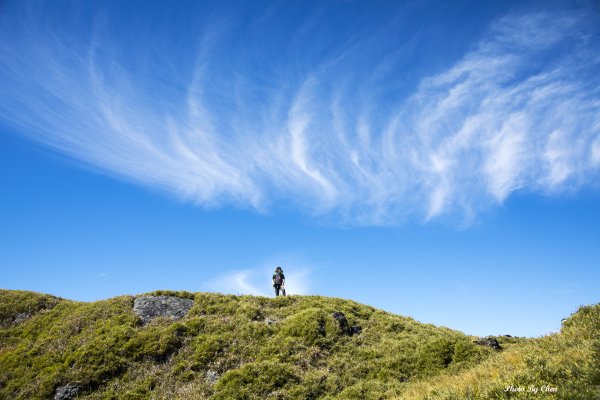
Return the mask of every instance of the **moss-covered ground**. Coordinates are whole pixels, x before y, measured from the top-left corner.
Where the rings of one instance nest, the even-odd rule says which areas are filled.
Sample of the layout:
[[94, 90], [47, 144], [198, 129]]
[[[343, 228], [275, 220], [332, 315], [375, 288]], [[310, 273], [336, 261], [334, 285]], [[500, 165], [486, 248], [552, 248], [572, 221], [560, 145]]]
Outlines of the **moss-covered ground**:
[[[473, 343], [474, 338], [446, 328], [425, 324], [351, 301], [317, 296], [293, 296], [274, 298], [179, 292], [159, 292], [153, 293], [194, 299], [194, 306], [184, 318], [176, 321], [166, 318], [158, 318], [143, 326], [133, 311], [134, 295], [90, 303], [76, 302], [31, 292], [0, 290], [0, 399], [51, 399], [58, 387], [71, 383], [81, 388], [78, 398], [85, 399], [463, 399], [531, 398], [558, 399], [600, 399], [600, 305], [584, 307], [565, 321], [561, 332], [537, 339], [498, 337], [504, 350], [500, 352]], [[332, 313], [343, 312], [351, 326], [362, 326], [362, 332], [351, 336], [344, 333]]]

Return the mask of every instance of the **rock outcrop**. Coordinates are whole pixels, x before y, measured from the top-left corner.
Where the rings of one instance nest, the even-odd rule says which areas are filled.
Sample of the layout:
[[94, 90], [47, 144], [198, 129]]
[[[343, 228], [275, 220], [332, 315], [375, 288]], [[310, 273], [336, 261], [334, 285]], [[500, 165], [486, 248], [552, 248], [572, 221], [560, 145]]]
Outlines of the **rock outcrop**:
[[69, 400], [73, 399], [80, 393], [81, 389], [78, 385], [72, 384], [70, 383], [63, 386], [58, 387], [52, 400]]
[[213, 370], [208, 370], [205, 375], [205, 379], [209, 384], [213, 385], [218, 381], [219, 377], [219, 373]]
[[485, 337], [474, 341], [475, 344], [492, 348], [493, 349], [499, 351], [504, 350], [498, 342], [496, 338], [492, 337]]
[[171, 296], [144, 296], [135, 299], [134, 304], [133, 311], [139, 315], [143, 325], [148, 323], [156, 317], [166, 317], [174, 319], [179, 319], [185, 316], [194, 304], [194, 300]]
[[28, 313], [21, 313], [17, 314], [13, 322], [15, 324], [19, 324], [30, 318], [31, 315]]
[[332, 317], [337, 321], [342, 332], [344, 334], [348, 336], [352, 336], [361, 332], [362, 332], [362, 327], [358, 326], [350, 326], [345, 315], [341, 312], [332, 312]]

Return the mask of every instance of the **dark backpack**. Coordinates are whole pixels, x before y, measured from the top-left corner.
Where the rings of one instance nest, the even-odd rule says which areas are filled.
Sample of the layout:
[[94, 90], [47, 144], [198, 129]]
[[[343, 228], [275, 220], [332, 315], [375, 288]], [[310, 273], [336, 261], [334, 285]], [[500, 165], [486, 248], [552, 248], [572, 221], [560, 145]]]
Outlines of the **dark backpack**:
[[274, 283], [277, 285], [281, 285], [283, 281], [282, 275], [280, 273], [276, 273], [274, 276]]

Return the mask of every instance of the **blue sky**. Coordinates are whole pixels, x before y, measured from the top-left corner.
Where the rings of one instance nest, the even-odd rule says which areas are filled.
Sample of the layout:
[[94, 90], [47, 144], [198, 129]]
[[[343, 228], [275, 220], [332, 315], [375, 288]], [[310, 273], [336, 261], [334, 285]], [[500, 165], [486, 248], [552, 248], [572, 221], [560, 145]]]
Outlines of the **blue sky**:
[[600, 291], [600, 9], [596, 2], [398, 2], [394, 1], [268, 2], [54, 2], [8, 1], [0, 7], [0, 287], [40, 291], [82, 301], [160, 289], [175, 289], [270, 295], [269, 274], [277, 263], [285, 267], [289, 292], [349, 298], [423, 321], [476, 334], [541, 335], [559, 329], [560, 321], [580, 305], [598, 302]]

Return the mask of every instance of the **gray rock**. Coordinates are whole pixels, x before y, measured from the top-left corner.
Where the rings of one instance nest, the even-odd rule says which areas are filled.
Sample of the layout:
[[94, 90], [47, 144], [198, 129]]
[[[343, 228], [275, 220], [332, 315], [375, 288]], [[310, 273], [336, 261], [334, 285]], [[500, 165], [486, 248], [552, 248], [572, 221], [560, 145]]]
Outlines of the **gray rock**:
[[170, 296], [147, 296], [143, 297], [135, 298], [133, 311], [139, 315], [142, 322], [145, 325], [153, 319], [157, 317], [167, 317], [177, 319], [184, 317], [194, 304], [194, 300]]
[[63, 386], [57, 387], [53, 400], [69, 400], [73, 399], [80, 393], [81, 389], [78, 385], [69, 383]]
[[351, 336], [362, 332], [362, 327], [358, 326], [350, 326], [345, 315], [341, 312], [332, 312], [332, 316], [338, 323], [341, 330], [344, 335]]
[[496, 338], [492, 337], [484, 337], [486, 338], [481, 338], [474, 341], [475, 344], [492, 348], [497, 351], [500, 351], [504, 349], [501, 346], [498, 342]]
[[30, 317], [30, 314], [28, 313], [18, 313], [13, 322], [14, 324], [18, 324], [25, 321], [26, 320]]
[[205, 378], [207, 382], [211, 384], [215, 384], [219, 378], [219, 374], [216, 371], [212, 370], [208, 370], [205, 375]]

